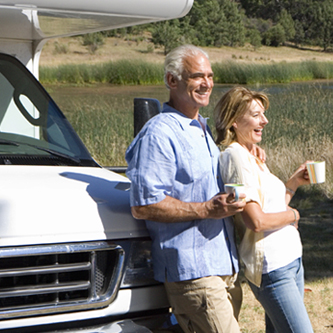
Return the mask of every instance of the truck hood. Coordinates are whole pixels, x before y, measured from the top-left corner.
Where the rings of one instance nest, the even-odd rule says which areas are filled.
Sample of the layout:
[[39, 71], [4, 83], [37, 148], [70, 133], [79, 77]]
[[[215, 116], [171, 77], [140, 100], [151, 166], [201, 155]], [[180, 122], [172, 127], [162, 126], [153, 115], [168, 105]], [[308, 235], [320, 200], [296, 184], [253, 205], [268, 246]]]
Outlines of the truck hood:
[[126, 238], [149, 236], [144, 221], [134, 219], [130, 213], [129, 194], [130, 183], [127, 178], [102, 168], [88, 167], [25, 166], [2, 165], [0, 171], [0, 246], [12, 246], [34, 244], [47, 244], [51, 243], [121, 239]]

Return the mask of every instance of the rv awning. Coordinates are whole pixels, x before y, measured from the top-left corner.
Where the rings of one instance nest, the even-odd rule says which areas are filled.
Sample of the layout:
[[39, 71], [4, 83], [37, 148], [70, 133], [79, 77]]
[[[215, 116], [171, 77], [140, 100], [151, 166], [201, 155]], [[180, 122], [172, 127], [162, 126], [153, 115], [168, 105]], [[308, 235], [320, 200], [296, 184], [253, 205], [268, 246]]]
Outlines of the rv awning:
[[17, 3], [13, 0], [0, 0], [0, 39], [39, 40], [55, 37], [69, 36], [104, 30], [108, 30], [147, 23], [176, 18], [184, 16], [189, 12], [194, 0], [69, 0], [21, 0]]

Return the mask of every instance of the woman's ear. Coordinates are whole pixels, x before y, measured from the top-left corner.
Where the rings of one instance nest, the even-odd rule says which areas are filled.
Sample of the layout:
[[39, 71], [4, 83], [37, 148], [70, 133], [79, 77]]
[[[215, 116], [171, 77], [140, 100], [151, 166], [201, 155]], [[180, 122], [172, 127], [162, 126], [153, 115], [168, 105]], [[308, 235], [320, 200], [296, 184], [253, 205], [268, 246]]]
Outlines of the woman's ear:
[[235, 121], [232, 125], [233, 128], [237, 128], [237, 123]]

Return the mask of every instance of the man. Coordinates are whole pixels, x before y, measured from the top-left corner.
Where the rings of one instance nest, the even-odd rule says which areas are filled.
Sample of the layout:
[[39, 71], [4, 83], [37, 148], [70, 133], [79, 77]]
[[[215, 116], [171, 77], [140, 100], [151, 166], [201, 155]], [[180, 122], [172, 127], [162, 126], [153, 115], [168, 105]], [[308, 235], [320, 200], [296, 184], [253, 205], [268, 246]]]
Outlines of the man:
[[232, 196], [220, 193], [218, 169], [219, 149], [215, 144], [205, 120], [199, 113], [200, 108], [208, 105], [213, 86], [213, 74], [207, 54], [203, 50], [191, 45], [183, 45], [171, 51], [165, 58], [165, 82], [169, 92], [169, 102], [164, 104], [162, 113], [154, 117], [146, 124], [127, 149], [126, 158], [128, 165], [127, 174], [131, 181], [131, 199], [132, 213], [135, 218], [145, 220], [153, 242], [152, 251], [155, 279], [164, 283], [174, 313], [180, 325], [185, 332], [207, 333], [212, 332], [240, 332], [237, 321], [241, 300], [241, 288], [235, 282], [238, 270], [238, 262], [232, 221], [226, 218], [242, 211], [245, 204], [242, 200], [235, 202]]

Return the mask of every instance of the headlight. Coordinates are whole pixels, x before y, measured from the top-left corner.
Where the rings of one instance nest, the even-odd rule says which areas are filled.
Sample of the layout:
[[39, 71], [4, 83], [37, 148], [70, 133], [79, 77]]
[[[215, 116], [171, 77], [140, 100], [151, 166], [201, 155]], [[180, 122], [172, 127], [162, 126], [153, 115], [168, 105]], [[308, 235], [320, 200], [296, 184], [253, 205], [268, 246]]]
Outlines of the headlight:
[[154, 279], [152, 262], [151, 253], [151, 240], [141, 240], [139, 241], [132, 241], [128, 253], [128, 258], [125, 263], [125, 268], [123, 281], [120, 288], [133, 287], [137, 287], [147, 285], [157, 284], [160, 283], [155, 280]]

